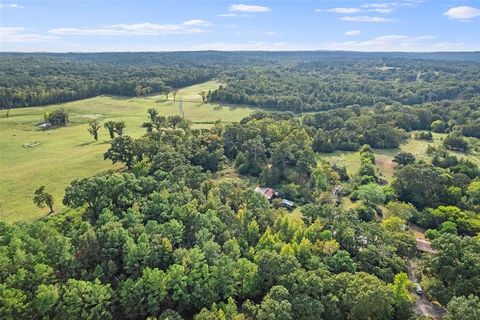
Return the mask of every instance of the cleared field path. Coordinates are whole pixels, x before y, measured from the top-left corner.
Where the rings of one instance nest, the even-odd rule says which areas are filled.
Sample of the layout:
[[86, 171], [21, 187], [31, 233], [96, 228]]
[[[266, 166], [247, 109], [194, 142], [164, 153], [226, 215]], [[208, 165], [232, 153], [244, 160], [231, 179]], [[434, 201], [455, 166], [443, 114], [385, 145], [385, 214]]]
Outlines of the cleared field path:
[[[41, 185], [45, 185], [47, 190], [53, 194], [55, 202], [54, 209], [60, 209], [65, 187], [74, 179], [91, 176], [103, 170], [120, 168], [112, 165], [110, 161], [103, 161], [103, 154], [108, 148], [110, 143], [107, 131], [102, 126], [98, 143], [94, 141], [87, 131], [88, 122], [95, 119], [103, 123], [108, 120], [123, 120], [126, 124], [125, 134], [135, 137], [139, 137], [146, 132], [140, 125], [147, 120], [147, 108], [156, 107], [160, 114], [166, 116], [179, 114], [179, 101], [184, 99], [183, 108], [185, 118], [192, 120], [195, 127], [210, 127], [211, 123], [219, 119], [225, 122], [238, 121], [252, 112], [253, 108], [203, 103], [199, 94], [202, 90], [216, 89], [220, 84], [214, 80], [204, 83], [181, 89], [173, 102], [171, 94], [168, 101], [163, 95], [135, 98], [104, 96], [42, 107], [19, 108], [10, 110], [8, 119], [4, 113], [0, 114], [0, 220], [11, 222], [16, 221], [29, 221], [46, 215], [49, 210], [37, 208], [32, 201], [33, 191]], [[69, 113], [71, 123], [66, 127], [50, 130], [39, 129], [37, 125], [42, 121], [44, 114], [60, 107], [66, 109]]]

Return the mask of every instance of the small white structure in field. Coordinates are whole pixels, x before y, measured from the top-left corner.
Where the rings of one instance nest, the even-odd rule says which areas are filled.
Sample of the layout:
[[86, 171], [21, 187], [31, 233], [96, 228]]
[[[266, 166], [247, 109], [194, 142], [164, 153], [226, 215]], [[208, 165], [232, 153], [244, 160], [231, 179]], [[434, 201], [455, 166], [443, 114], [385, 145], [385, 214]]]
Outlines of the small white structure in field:
[[52, 126], [52, 124], [48, 122], [46, 122], [41, 124], [38, 126], [38, 127], [42, 129], [44, 129], [48, 128]]
[[295, 205], [296, 204], [292, 201], [286, 199], [282, 199], [282, 205], [288, 208], [293, 208]]

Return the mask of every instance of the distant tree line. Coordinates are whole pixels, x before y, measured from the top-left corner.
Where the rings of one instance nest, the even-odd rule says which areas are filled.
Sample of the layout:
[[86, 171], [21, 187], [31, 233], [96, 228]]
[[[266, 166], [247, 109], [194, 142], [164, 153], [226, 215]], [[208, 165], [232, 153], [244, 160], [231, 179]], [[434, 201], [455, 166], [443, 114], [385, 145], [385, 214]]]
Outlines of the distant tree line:
[[[208, 94], [202, 94], [202, 100], [240, 104], [298, 112], [326, 110], [351, 105], [372, 106], [379, 102], [387, 104], [398, 103], [412, 105], [458, 99], [468, 100], [478, 96], [480, 92], [479, 78], [480, 66], [473, 58], [464, 61], [432, 60], [415, 59], [415, 55], [400, 58], [388, 57], [378, 57], [374, 54], [336, 56], [318, 53], [278, 53], [274, 54], [242, 53], [191, 52], [179, 54], [143, 53], [134, 55], [126, 53], [94, 54], [2, 54], [0, 61], [0, 108], [49, 104], [91, 97], [102, 94], [133, 96], [173, 92], [179, 88], [211, 79], [215, 76], [225, 84]], [[465, 132], [475, 132], [478, 125], [464, 127]]]
[[210, 97], [211, 101], [249, 105], [280, 110], [285, 110], [297, 112], [316, 111], [344, 107], [355, 104], [362, 106], [372, 106], [379, 102], [390, 104], [396, 102], [407, 105], [412, 105], [456, 99], [470, 99], [480, 94], [480, 83], [477, 75], [480, 71], [480, 65], [474, 62], [461, 64], [442, 61], [400, 60], [384, 59], [389, 68], [384, 70], [377, 60], [359, 60], [351, 59], [333, 60], [320, 61], [301, 63], [295, 66], [277, 66], [237, 70], [225, 73], [224, 78], [225, 85], [213, 91]]
[[0, 108], [7, 108], [50, 104], [82, 99], [104, 94], [131, 96], [139, 96], [169, 92], [179, 88], [209, 80], [215, 75], [215, 70], [188, 66], [116, 66], [109, 64], [96, 64], [88, 62], [75, 62], [49, 58], [37, 57], [22, 58], [17, 56], [0, 58]]

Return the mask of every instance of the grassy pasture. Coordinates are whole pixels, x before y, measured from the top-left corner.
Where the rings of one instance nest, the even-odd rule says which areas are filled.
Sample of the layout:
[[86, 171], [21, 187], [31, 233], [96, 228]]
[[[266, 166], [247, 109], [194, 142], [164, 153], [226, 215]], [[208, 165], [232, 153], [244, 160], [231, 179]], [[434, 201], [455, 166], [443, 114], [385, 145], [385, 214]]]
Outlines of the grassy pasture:
[[[104, 96], [47, 106], [12, 109], [7, 119], [3, 113], [0, 117], [0, 220], [9, 221], [29, 221], [46, 215], [49, 210], [37, 208], [32, 201], [33, 191], [43, 184], [54, 197], [56, 209], [60, 209], [65, 187], [74, 179], [94, 175], [100, 171], [120, 168], [103, 159], [103, 154], [109, 147], [108, 131], [102, 127], [98, 142], [94, 141], [87, 131], [88, 122], [95, 118], [103, 123], [107, 120], [123, 120], [126, 124], [125, 134], [135, 137], [141, 136], [146, 130], [140, 125], [147, 120], [147, 108], [156, 107], [160, 114], [166, 116], [179, 114], [179, 100], [182, 98], [185, 117], [193, 121], [195, 127], [209, 127], [212, 122], [219, 119], [225, 122], [238, 121], [252, 112], [252, 108], [202, 103], [199, 91], [217, 88], [220, 83], [212, 81], [181, 89], [177, 95], [175, 103], [171, 94], [167, 102], [164, 95], [135, 98]], [[66, 127], [49, 130], [42, 130], [37, 127], [45, 112], [53, 110], [60, 107], [66, 108], [70, 116], [70, 124]]]
[[[402, 151], [414, 154], [417, 160], [423, 160], [428, 161], [430, 158], [426, 152], [429, 145], [436, 146], [441, 145], [442, 141], [446, 134], [433, 133], [434, 140], [430, 142], [422, 140], [416, 140], [411, 138], [402, 143], [399, 148], [391, 149], [375, 149], [376, 166], [389, 182], [393, 179], [394, 164], [392, 161], [395, 155]], [[336, 151], [332, 153], [322, 153], [319, 157], [330, 162], [346, 166], [349, 175], [356, 174], [361, 164], [359, 154], [359, 152], [347, 151]], [[468, 153], [450, 152], [458, 157], [466, 158], [480, 165], [480, 156], [477, 152], [473, 151]], [[474, 142], [475, 138], [471, 140]]]

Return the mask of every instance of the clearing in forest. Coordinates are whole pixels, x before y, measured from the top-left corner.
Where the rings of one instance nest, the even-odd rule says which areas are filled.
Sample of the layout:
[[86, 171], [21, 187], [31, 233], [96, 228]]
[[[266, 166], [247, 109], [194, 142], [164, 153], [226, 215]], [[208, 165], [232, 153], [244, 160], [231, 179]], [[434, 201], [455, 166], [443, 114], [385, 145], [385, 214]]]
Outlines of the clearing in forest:
[[[179, 91], [174, 102], [171, 93], [168, 101], [164, 95], [134, 98], [111, 96], [104, 96], [46, 106], [11, 109], [8, 118], [3, 113], [0, 118], [0, 220], [9, 221], [29, 221], [46, 215], [49, 210], [37, 208], [32, 201], [34, 190], [44, 184], [48, 192], [53, 194], [55, 202], [54, 209], [60, 209], [65, 187], [74, 179], [92, 176], [104, 170], [120, 168], [103, 159], [103, 153], [108, 149], [110, 142], [107, 130], [102, 127], [99, 134], [99, 142], [94, 141], [87, 131], [88, 122], [94, 119], [103, 123], [108, 120], [122, 121], [126, 123], [125, 134], [134, 137], [139, 137], [146, 132], [141, 126], [147, 119], [147, 109], [155, 107], [162, 116], [179, 115], [179, 101], [183, 100], [184, 117], [194, 122], [194, 127], [209, 127], [216, 120], [227, 122], [239, 121], [252, 112], [253, 108], [231, 106], [207, 103], [202, 103], [200, 91], [218, 88], [219, 84], [216, 80], [204, 83], [184, 88]], [[69, 114], [70, 122], [68, 126], [54, 129], [40, 129], [38, 125], [43, 119], [44, 112], [50, 112], [62, 106]]]
[[[375, 159], [376, 160], [375, 165], [390, 183], [392, 181], [395, 163], [392, 161], [396, 154], [400, 152], [408, 152], [414, 154], [417, 160], [423, 160], [427, 162], [431, 159], [427, 152], [428, 146], [438, 146], [442, 144], [442, 141], [446, 134], [433, 133], [433, 141], [418, 140], [411, 138], [404, 141], [399, 148], [389, 149], [374, 149]], [[320, 158], [331, 163], [337, 163], [340, 165], [346, 166], [349, 175], [353, 175], [357, 173], [361, 164], [359, 152], [357, 151], [336, 151], [332, 153], [321, 153]], [[460, 158], [465, 158], [480, 165], [480, 159], [478, 151], [470, 151], [469, 153], [455, 152], [450, 151], [450, 153]], [[476, 139], [471, 138], [471, 142]]]

